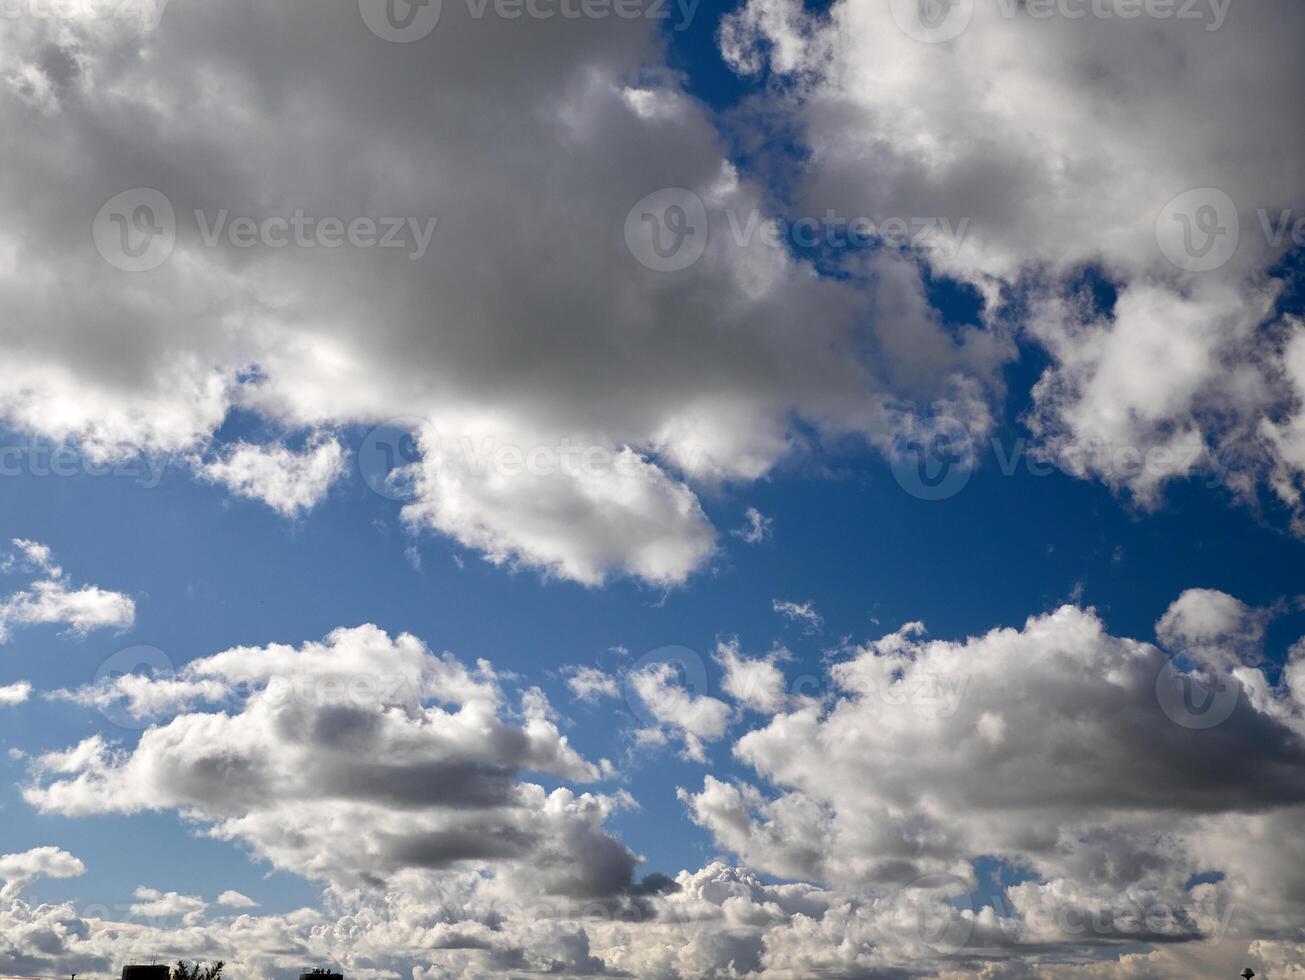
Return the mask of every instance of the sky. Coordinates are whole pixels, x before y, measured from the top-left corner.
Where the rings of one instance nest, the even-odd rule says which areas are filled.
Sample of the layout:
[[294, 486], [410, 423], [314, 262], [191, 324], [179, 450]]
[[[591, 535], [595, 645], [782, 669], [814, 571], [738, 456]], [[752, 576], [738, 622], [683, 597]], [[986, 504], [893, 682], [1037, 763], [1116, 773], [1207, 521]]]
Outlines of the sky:
[[1201, 0], [624, 2], [408, 0], [16, 1], [0, 17], [0, 358], [0, 960], [0, 976], [117, 976], [125, 962], [225, 960], [230, 977], [279, 980], [318, 965], [375, 980], [505, 976], [1082, 978], [1305, 977], [1305, 562], [1305, 300], [1297, 4]]

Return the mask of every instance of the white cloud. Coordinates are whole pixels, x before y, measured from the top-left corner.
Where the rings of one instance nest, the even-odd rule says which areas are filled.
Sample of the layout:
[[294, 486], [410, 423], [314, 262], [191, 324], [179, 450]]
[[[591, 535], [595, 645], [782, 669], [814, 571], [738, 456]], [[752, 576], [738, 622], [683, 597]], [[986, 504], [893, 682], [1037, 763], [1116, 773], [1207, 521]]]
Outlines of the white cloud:
[[789, 657], [788, 651], [777, 651], [762, 659], [744, 657], [737, 641], [718, 643], [716, 658], [724, 670], [722, 685], [724, 692], [742, 705], [767, 714], [775, 714], [788, 704], [787, 681], [775, 662]]
[[620, 697], [620, 690], [617, 678], [597, 668], [582, 665], [575, 668], [573, 673], [567, 677], [567, 683], [577, 699], [589, 702], [595, 701], [602, 697], [615, 698]]
[[[894, 348], [912, 357], [911, 391], [898, 391], [892, 371], [863, 344], [875, 282], [818, 276], [811, 265], [761, 239], [738, 243], [727, 219], [765, 208], [762, 192], [733, 165], [710, 114], [669, 70], [657, 18], [480, 18], [445, 8], [436, 32], [414, 48], [379, 44], [353, 11], [297, 0], [257, 22], [266, 47], [245, 44], [251, 13], [238, 0], [217, 0], [193, 18], [165, 16], [151, 33], [115, 18], [20, 18], [9, 23], [0, 52], [13, 77], [0, 91], [1, 124], [30, 135], [0, 185], [9, 220], [0, 242], [0, 296], [17, 332], [0, 344], [8, 373], [0, 414], [11, 426], [75, 445], [96, 460], [144, 451], [204, 455], [201, 473], [293, 514], [319, 499], [334, 461], [320, 448], [309, 463], [280, 447], [213, 444], [233, 410], [288, 432], [370, 427], [395, 419], [440, 434], [441, 448], [424, 438], [408, 518], [491, 557], [593, 585], [620, 574], [662, 585], [679, 583], [710, 559], [716, 534], [698, 504], [696, 486], [759, 479], [808, 438], [891, 440], [892, 418], [988, 385], [1011, 350], [1008, 341], [971, 330], [961, 343], [936, 327]], [[228, 221], [306, 216], [439, 218], [426, 255], [414, 261], [407, 250], [207, 245], [202, 233], [225, 209]], [[89, 234], [92, 218], [113, 195], [148, 185], [172, 202], [178, 230], [170, 257], [153, 271], [131, 274], [104, 262]], [[650, 270], [627, 249], [622, 227], [637, 201], [668, 187], [687, 188], [705, 203], [711, 232], [700, 260], [676, 274]], [[579, 469], [514, 474], [475, 463], [486, 440], [527, 457], [578, 446]], [[250, 96], [217, 106], [214, 85]], [[294, 130], [295, 141], [268, 141], [267, 133]], [[354, 159], [348, 172], [322, 161]]]
[[770, 538], [773, 534], [773, 519], [763, 515], [754, 507], [748, 507], [745, 513], [745, 524], [730, 533], [749, 544], [758, 544]]
[[29, 699], [32, 692], [32, 686], [29, 682], [21, 681], [10, 685], [0, 687], [0, 706], [11, 706], [24, 703]]
[[[1300, 130], [1284, 125], [1303, 77], [1292, 37], [1305, 22], [1300, 5], [1281, 0], [1221, 11], [1219, 4], [1194, 5], [1195, 17], [1101, 16], [1079, 4], [1035, 6], [989, 2], [937, 5], [959, 30], [947, 43], [924, 43], [897, 22], [915, 16], [912, 4], [835, 2], [827, 12], [811, 12], [798, 0], [751, 0], [721, 24], [722, 52], [739, 73], [758, 75], [766, 68], [786, 79], [756, 104], [764, 118], [803, 145], [803, 166], [793, 174], [788, 211], [802, 215], [940, 220], [965, 229], [956, 247], [919, 249], [932, 268], [975, 286], [984, 298], [983, 320], [995, 330], [1011, 324], [1050, 357], [1027, 418], [1041, 454], [1068, 472], [1130, 491], [1143, 506], [1158, 505], [1166, 482], [1201, 473], [1248, 497], [1262, 478], [1297, 509], [1302, 460], [1296, 422], [1302, 393], [1297, 322], [1274, 323], [1272, 309], [1282, 284], [1265, 275], [1292, 242], [1265, 234], [1260, 208], [1274, 220], [1298, 199], [1292, 165], [1305, 148]], [[928, 347], [914, 326], [930, 319], [912, 298], [910, 263], [880, 263], [879, 271], [896, 285], [879, 291], [881, 322], [873, 328], [902, 384]], [[1172, 263], [1161, 243], [1179, 245], [1180, 223], [1210, 216], [1220, 268], [1190, 273]], [[1090, 266], [1118, 289], [1113, 309], [1103, 309], [1081, 275]], [[1262, 68], [1251, 81], [1242, 77], [1248, 59]]]
[[804, 634], [812, 635], [820, 631], [823, 624], [823, 620], [811, 601], [801, 603], [787, 600], [773, 599], [772, 604], [773, 610], [788, 620], [802, 625]]
[[239, 892], [232, 890], [227, 890], [220, 895], [217, 901], [219, 905], [231, 908], [242, 909], [250, 909], [259, 907], [259, 903]]
[[[1033, 877], [1005, 891], [993, 912], [1002, 914], [1001, 944], [1022, 950], [1023, 964], [1039, 944], [1111, 944], [1122, 939], [1191, 942], [1225, 930], [1245, 940], [1251, 927], [1284, 936], [1301, 910], [1301, 866], [1289, 827], [1305, 813], [1305, 702], [1294, 666], [1275, 689], [1253, 665], [1255, 651], [1243, 643], [1246, 608], [1222, 593], [1194, 590], [1183, 595], [1162, 621], [1162, 634], [1207, 642], [1232, 637], [1232, 646], [1200, 673], [1171, 677], [1168, 657], [1153, 645], [1108, 634], [1094, 612], [1070, 607], [1030, 619], [1021, 630], [1000, 629], [960, 642], [926, 641], [918, 623], [856, 650], [854, 656], [829, 668], [835, 696], [825, 703], [804, 699], [736, 740], [733, 755], [767, 781], [773, 792], [708, 775], [699, 792], [681, 791], [692, 818], [750, 867], [783, 877], [826, 882], [839, 889], [872, 895], [932, 874], [970, 879], [979, 856], [997, 857]], [[1166, 698], [1167, 685], [1197, 684], [1191, 708]], [[1142, 931], [1127, 926], [1124, 909], [1155, 908]], [[1220, 724], [1202, 725], [1201, 706], [1215, 689], [1227, 693], [1208, 703]], [[1188, 886], [1194, 876], [1221, 874], [1215, 883]], [[1072, 924], [1092, 920], [1090, 938]]]
[[197, 470], [204, 479], [225, 485], [237, 495], [261, 501], [283, 515], [293, 517], [312, 509], [325, 495], [329, 489], [346, 471], [347, 454], [339, 443], [331, 439], [320, 439], [300, 452], [295, 452], [282, 445], [261, 446], [243, 442], [224, 448], [216, 458], [196, 463]]
[[0, 855], [0, 879], [4, 884], [0, 891], [0, 901], [8, 901], [15, 898], [20, 891], [33, 880], [39, 878], [70, 878], [85, 874], [85, 866], [79, 859], [61, 849], [49, 845], [24, 852]]
[[179, 919], [187, 925], [193, 925], [201, 919], [207, 909], [207, 903], [195, 896], [188, 896], [173, 892], [165, 892], [142, 886], [136, 889], [134, 893], [137, 902], [131, 905], [129, 910], [131, 915], [149, 920], [170, 919]]
[[1246, 663], [1258, 662], [1264, 631], [1272, 610], [1253, 610], [1234, 597], [1220, 591], [1207, 589], [1191, 589], [1184, 592], [1168, 608], [1156, 625], [1157, 638], [1163, 646], [1173, 654], [1181, 654], [1212, 668], [1223, 669]]
[[[32, 582], [26, 589], [0, 598], [0, 643], [5, 642], [15, 625], [56, 624], [67, 625], [73, 634], [83, 636], [96, 629], [109, 628], [126, 629], [134, 623], [135, 603], [129, 596], [94, 586], [72, 587], [61, 569], [53, 564], [50, 549], [46, 546], [22, 539], [14, 539], [14, 544], [27, 559], [45, 577]], [[6, 563], [6, 570], [13, 568], [16, 558], [12, 556]]]
[[133, 748], [118, 747], [97, 736], [36, 759], [24, 797], [42, 812], [81, 815], [177, 809], [216, 837], [241, 842], [276, 867], [350, 887], [373, 886], [406, 874], [480, 874], [519, 895], [553, 895], [572, 900], [623, 895], [631, 886], [635, 857], [603, 829], [604, 820], [628, 798], [546, 789], [518, 778], [529, 771], [575, 782], [594, 782], [611, 769], [582, 759], [550, 719], [551, 710], [537, 689], [523, 697], [518, 725], [499, 719], [508, 706], [488, 663], [469, 669], [450, 656], [438, 657], [410, 634], [392, 638], [373, 626], [335, 630], [323, 642], [233, 649], [188, 663], [176, 680], [224, 686], [227, 710], [183, 713], [144, 732]]
[[630, 674], [627, 681], [629, 688], [645, 707], [653, 726], [638, 733], [641, 740], [656, 743], [664, 742], [668, 729], [683, 741], [685, 758], [700, 762], [706, 762], [704, 743], [723, 737], [731, 715], [729, 706], [716, 698], [695, 693], [682, 684], [674, 666], [664, 662], [654, 662]]

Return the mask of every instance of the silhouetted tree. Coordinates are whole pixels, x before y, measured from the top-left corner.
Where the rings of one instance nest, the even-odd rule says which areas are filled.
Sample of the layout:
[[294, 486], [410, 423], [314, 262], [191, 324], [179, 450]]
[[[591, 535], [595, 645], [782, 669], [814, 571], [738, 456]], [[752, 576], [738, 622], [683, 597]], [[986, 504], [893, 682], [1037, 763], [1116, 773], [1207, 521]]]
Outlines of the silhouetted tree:
[[171, 980], [221, 980], [224, 962], [220, 961], [202, 968], [198, 961], [189, 966], [183, 961], [179, 960], [171, 972]]

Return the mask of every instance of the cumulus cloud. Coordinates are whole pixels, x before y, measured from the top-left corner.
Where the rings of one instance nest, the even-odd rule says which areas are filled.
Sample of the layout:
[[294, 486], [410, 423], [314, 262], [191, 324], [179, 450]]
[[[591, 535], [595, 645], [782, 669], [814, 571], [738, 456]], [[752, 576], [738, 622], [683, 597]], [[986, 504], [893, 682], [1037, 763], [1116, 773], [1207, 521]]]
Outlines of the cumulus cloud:
[[[78, 446], [97, 461], [145, 450], [203, 456], [200, 474], [295, 514], [320, 496], [336, 458], [320, 446], [308, 459], [281, 445], [216, 444], [232, 411], [247, 412], [285, 433], [395, 424], [418, 433], [407, 518], [498, 560], [593, 584], [621, 574], [663, 585], [679, 583], [711, 557], [715, 533], [698, 504], [696, 486], [758, 479], [808, 438], [889, 440], [895, 413], [919, 411], [966, 388], [990, 389], [1010, 345], [972, 333], [962, 344], [933, 329], [906, 396], [863, 342], [875, 282], [823, 276], [759, 234], [740, 242], [728, 218], [767, 211], [763, 193], [737, 167], [707, 112], [668, 68], [658, 18], [479, 18], [463, 7], [443, 10], [437, 29], [417, 45], [378, 44], [352, 2], [290, 3], [275, 10], [222, 0], [144, 31], [132, 18], [11, 19], [0, 52], [12, 70], [0, 92], [3, 125], [31, 135], [6, 169], [0, 197], [11, 220], [0, 246], [0, 294], [10, 315], [0, 343], [8, 370], [0, 414], [10, 426]], [[626, 220], [640, 200], [664, 188], [682, 188], [702, 200], [710, 227], [699, 259], [676, 273], [659, 272], [638, 239], [627, 248]], [[143, 201], [115, 196], [139, 187], [159, 192], [172, 214], [162, 262], [133, 273], [122, 246]], [[433, 232], [422, 248], [316, 247], [315, 228], [389, 216]], [[308, 246], [239, 242], [236, 231], [298, 216], [309, 220]], [[243, 93], [240, 109], [213, 101], [214, 85]], [[106, 203], [98, 240], [89, 230]]]
[[593, 702], [603, 697], [615, 698], [620, 696], [620, 688], [616, 677], [597, 668], [588, 666], [578, 666], [567, 678], [567, 684], [578, 700]]
[[[756, 975], [1127, 978], [1207, 971], [1233, 958], [1283, 971], [1302, 962], [1292, 942], [1302, 908], [1296, 827], [1305, 811], [1305, 643], [1295, 648], [1278, 684], [1272, 684], [1245, 643], [1248, 608], [1223, 593], [1193, 589], [1178, 598], [1156, 627], [1163, 643], [1231, 643], [1228, 654], [1179, 667], [1156, 645], [1110, 634], [1094, 612], [1070, 606], [965, 640], [933, 640], [914, 622], [831, 663], [825, 697], [783, 697], [780, 650], [760, 659], [725, 641], [716, 650], [727, 694], [763, 715], [732, 747], [761, 783], [708, 772], [700, 788], [679, 790], [690, 817], [738, 860], [634, 882], [635, 857], [605, 829], [608, 816], [631, 799], [543, 790], [522, 778], [529, 770], [583, 783], [606, 770], [571, 751], [537, 688], [513, 710], [488, 663], [472, 669], [405, 636], [392, 638], [373, 627], [337, 631], [318, 644], [232, 649], [184, 667], [176, 680], [218, 683], [223, 712], [190, 711], [145, 732], [133, 749], [94, 738], [36, 760], [25, 797], [41, 810], [72, 815], [174, 808], [214, 836], [243, 843], [274, 866], [324, 881], [322, 910], [258, 917], [229, 893], [217, 901], [240, 914], [215, 921], [202, 898], [143, 888], [128, 923], [81, 919], [69, 909], [11, 907], [1, 965], [118, 960], [129, 944], [229, 960], [257, 979], [307, 959], [432, 976], [538, 972], [653, 976]], [[639, 709], [701, 761], [708, 743], [725, 737], [733, 712], [661, 663], [636, 669], [628, 679]], [[1014, 883], [981, 890], [978, 858], [999, 861]], [[1219, 725], [1200, 728], [1202, 706], [1223, 712]], [[1128, 946], [1118, 961], [1099, 954]]]
[[12, 900], [31, 881], [38, 878], [68, 878], [77, 877], [85, 873], [85, 866], [80, 860], [62, 849], [50, 846], [44, 846], [20, 853], [0, 855], [0, 879], [5, 883], [0, 889], [0, 901]]
[[201, 919], [207, 909], [207, 903], [198, 897], [183, 895], [174, 891], [165, 893], [155, 889], [142, 886], [135, 889], [134, 898], [138, 900], [129, 909], [131, 915], [149, 920], [166, 919], [180, 919], [185, 925], [193, 925]]
[[11, 706], [21, 704], [28, 700], [32, 692], [32, 686], [29, 682], [21, 681], [10, 685], [0, 687], [0, 706]]
[[[1011, 324], [1050, 358], [1026, 419], [1042, 456], [1074, 475], [1102, 480], [1148, 506], [1157, 506], [1168, 481], [1205, 474], [1247, 497], [1263, 479], [1299, 513], [1300, 325], [1274, 319], [1282, 281], [1267, 274], [1293, 242], [1272, 230], [1298, 198], [1302, 133], [1283, 124], [1302, 81], [1302, 64], [1286, 35], [1301, 26], [1302, 10], [1289, 0], [1247, 6], [1193, 5], [1185, 17], [1127, 16], [1123, 8], [978, 2], [940, 6], [942, 27], [930, 27], [911, 3], [837, 3], [817, 13], [796, 0], [751, 0], [721, 25], [722, 52], [739, 74], [784, 79], [751, 106], [803, 148], [800, 169], [777, 162], [794, 214], [888, 221], [943, 220], [964, 234], [904, 250], [980, 291], [986, 325]], [[879, 294], [902, 324], [921, 320], [908, 263], [883, 268], [899, 287]], [[880, 328], [889, 361], [909, 371], [914, 361]], [[1264, 69], [1245, 85], [1240, 82], [1248, 58]]]
[[[986, 854], [1029, 875], [986, 906], [1002, 923], [994, 944], [1019, 948], [1132, 941], [1192, 942], [1227, 931], [1244, 939], [1261, 929], [1287, 936], [1300, 909], [1301, 880], [1288, 825], [1305, 813], [1305, 745], [1299, 677], [1289, 669], [1276, 687], [1246, 659], [1246, 608], [1222, 593], [1196, 590], [1183, 594], [1161, 621], [1162, 639], [1230, 640], [1232, 647], [1186, 674], [1155, 645], [1110, 635], [1094, 612], [1070, 607], [1032, 618], [1020, 629], [999, 629], [959, 642], [926, 639], [919, 623], [868, 644], [830, 668], [832, 701], [803, 700], [736, 740], [733, 752], [773, 789], [708, 775], [700, 791], [680, 791], [693, 819], [750, 867], [787, 878], [818, 881], [855, 894], [878, 895], [887, 887], [945, 875], [973, 890], [973, 861]], [[982, 907], [964, 929], [984, 929]], [[1135, 924], [1138, 907], [1146, 911], [1145, 927]]]
[[189, 710], [145, 731], [133, 748], [118, 746], [98, 735], [36, 759], [25, 798], [42, 812], [72, 815], [177, 810], [216, 837], [243, 843], [273, 866], [350, 887], [375, 887], [410, 869], [436, 873], [483, 869], [503, 887], [581, 900], [622, 895], [631, 885], [636, 858], [603, 828], [604, 820], [628, 798], [545, 788], [518, 778], [528, 771], [586, 784], [600, 778], [608, 767], [582, 759], [551, 719], [551, 710], [537, 689], [523, 697], [516, 725], [500, 718], [509, 706], [488, 663], [470, 669], [450, 656], [436, 656], [411, 634], [392, 638], [373, 626], [337, 630], [320, 642], [233, 649], [188, 663], [177, 680], [221, 686], [224, 711]]
[[259, 903], [241, 893], [234, 890], [227, 890], [221, 894], [217, 900], [217, 904], [228, 908], [245, 909], [250, 909], [259, 907]]
[[734, 640], [718, 643], [716, 657], [723, 670], [722, 687], [725, 693], [744, 706], [766, 714], [773, 714], [781, 710], [788, 702], [787, 681], [776, 663], [790, 656], [787, 651], [778, 650], [763, 658], [748, 658], [743, 655], [738, 641]]
[[216, 458], [196, 462], [198, 472], [204, 479], [225, 485], [237, 495], [262, 501], [281, 514], [292, 517], [309, 510], [321, 500], [334, 482], [346, 472], [347, 454], [339, 442], [325, 438], [297, 453], [282, 445], [263, 446], [240, 442], [225, 448]]
[[706, 694], [698, 694], [686, 686], [673, 664], [665, 662], [653, 662], [630, 674], [627, 680], [628, 687], [646, 710], [648, 718], [653, 724], [637, 733], [643, 741], [664, 742], [669, 732], [683, 741], [683, 757], [699, 762], [706, 762], [704, 743], [723, 737], [731, 716], [731, 709], [727, 704]]
[[42, 576], [29, 584], [27, 588], [0, 598], [0, 643], [7, 641], [14, 626], [42, 624], [66, 625], [72, 634], [82, 637], [97, 629], [111, 628], [124, 629], [134, 624], [135, 604], [131, 597], [92, 585], [74, 587], [59, 566], [53, 564], [53, 556], [48, 546], [23, 539], [14, 539], [15, 552], [4, 562], [3, 571], [10, 571], [26, 567]]

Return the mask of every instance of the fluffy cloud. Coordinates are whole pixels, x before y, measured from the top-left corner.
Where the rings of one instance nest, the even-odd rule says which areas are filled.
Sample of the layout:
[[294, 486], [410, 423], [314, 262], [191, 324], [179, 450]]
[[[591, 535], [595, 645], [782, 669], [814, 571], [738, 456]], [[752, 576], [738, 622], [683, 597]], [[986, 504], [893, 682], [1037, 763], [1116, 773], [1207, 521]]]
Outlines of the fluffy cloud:
[[234, 494], [262, 501], [285, 516], [294, 516], [311, 509], [346, 470], [347, 454], [338, 442], [326, 438], [298, 453], [283, 446], [260, 446], [242, 442], [226, 448], [217, 458], [197, 463], [197, 470], [204, 479], [226, 485]]
[[[1277, 686], [1258, 668], [1256, 612], [1221, 592], [1191, 589], [1176, 600], [1156, 627], [1163, 644], [1232, 644], [1225, 656], [1196, 658], [1180, 650], [1186, 674], [1157, 645], [1110, 635], [1093, 612], [1069, 607], [963, 641], [930, 640], [917, 622], [862, 647], [829, 668], [830, 687], [811, 696], [785, 697], [784, 655], [753, 658], [726, 642], [717, 649], [727, 694], [766, 715], [734, 743], [734, 754], [768, 786], [707, 774], [700, 790], [680, 790], [690, 816], [741, 861], [634, 881], [635, 857], [604, 828], [610, 814], [629, 799], [545, 790], [521, 779], [526, 771], [589, 782], [604, 771], [569, 748], [536, 689], [511, 706], [488, 663], [469, 668], [405, 635], [393, 639], [374, 627], [337, 631], [318, 644], [233, 649], [189, 664], [171, 682], [206, 686], [157, 702], [184, 713], [145, 732], [132, 750], [93, 739], [36, 760], [26, 799], [43, 810], [71, 815], [175, 808], [211, 835], [242, 842], [274, 866], [322, 880], [323, 907], [282, 916], [246, 914], [248, 900], [225, 893], [217, 902], [240, 913], [221, 919], [199, 897], [142, 888], [125, 921], [15, 903], [5, 916], [0, 969], [75, 969], [77, 964], [119, 964], [133, 948], [227, 960], [260, 980], [312, 960], [433, 977], [544, 973], [684, 978], [715, 975], [1126, 978], [1217, 972], [1234, 961], [1283, 972], [1303, 966], [1293, 940], [1303, 905], [1296, 828], [1305, 813], [1305, 643], [1295, 649]], [[701, 759], [707, 742], [724, 737], [734, 712], [661, 661], [635, 668], [626, 678], [639, 710]], [[976, 861], [997, 859], [1015, 883], [984, 889]], [[1200, 729], [1202, 703], [1214, 711], [1234, 703], [1220, 724]], [[23, 878], [52, 863], [23, 857], [10, 872]], [[1100, 955], [1129, 946], [1117, 962]], [[768, 883], [762, 873], [801, 883]]]
[[250, 909], [259, 907], [259, 903], [239, 892], [233, 890], [229, 890], [222, 893], [217, 900], [218, 904], [225, 907], [240, 909]]
[[24, 703], [29, 699], [33, 688], [29, 682], [18, 682], [7, 686], [0, 686], [0, 706], [11, 706]]
[[53, 557], [48, 546], [22, 539], [13, 539], [17, 552], [6, 561], [1, 570], [8, 572], [25, 566], [43, 576], [34, 581], [25, 589], [0, 598], [0, 643], [7, 641], [13, 625], [54, 624], [66, 625], [74, 635], [83, 636], [96, 629], [109, 628], [125, 629], [134, 623], [135, 605], [131, 597], [94, 586], [73, 587], [60, 567], [53, 564]]
[[593, 702], [602, 697], [615, 698], [620, 696], [620, 689], [617, 678], [597, 668], [579, 665], [567, 679], [567, 684], [578, 700]]
[[[663, 585], [681, 582], [712, 555], [715, 536], [689, 484], [759, 478], [804, 439], [859, 435], [884, 444], [896, 417], [976, 389], [991, 390], [1010, 345], [973, 333], [961, 344], [933, 325], [901, 345], [917, 366], [905, 397], [863, 341], [875, 283], [825, 277], [759, 235], [740, 242], [728, 221], [764, 208], [763, 194], [737, 171], [707, 113], [667, 68], [658, 18], [482, 18], [450, 5], [429, 37], [410, 45], [385, 44], [369, 31], [352, 0], [265, 5], [223, 0], [161, 20], [151, 32], [129, 18], [11, 18], [0, 51], [10, 70], [0, 88], [0, 121], [29, 135], [0, 182], [8, 229], [0, 240], [0, 294], [9, 313], [0, 337], [7, 373], [0, 413], [10, 426], [76, 444], [97, 460], [144, 450], [202, 455], [201, 474], [291, 513], [317, 499], [335, 465], [321, 447], [307, 460], [276, 437], [267, 445], [213, 446], [214, 435], [234, 409], [253, 413], [289, 440], [303, 433], [388, 423], [419, 433], [407, 519], [501, 560], [592, 584], [623, 574]], [[662, 188], [685, 188], [704, 202], [710, 229], [700, 259], [677, 273], [653, 270], [626, 247], [626, 220], [637, 203]], [[116, 194], [144, 186], [164, 196], [176, 220], [166, 259], [150, 271], [128, 272], [103, 259], [89, 233], [93, 219]], [[235, 232], [302, 215], [316, 231], [362, 218], [400, 217], [405, 237], [437, 220], [425, 248], [244, 246]], [[122, 265], [122, 245], [143, 202], [122, 198], [104, 213], [98, 244]]]
[[764, 658], [750, 658], [743, 656], [737, 640], [718, 644], [716, 658], [723, 670], [722, 689], [740, 705], [768, 714], [774, 714], [784, 707], [788, 702], [787, 683], [777, 663], [790, 655], [781, 649]]
[[[811, 12], [798, 0], [749, 0], [721, 27], [722, 52], [739, 73], [784, 78], [752, 107], [805, 150], [791, 174], [789, 210], [802, 215], [942, 220], [965, 232], [946, 247], [927, 242], [915, 251], [933, 267], [980, 290], [987, 324], [1013, 323], [1050, 356], [1027, 419], [1042, 455], [1076, 476], [1098, 478], [1154, 506], [1167, 481], [1203, 472], [1248, 496], [1262, 477], [1299, 513], [1300, 325], [1272, 314], [1282, 283], [1266, 274], [1293, 241], [1271, 230], [1298, 198], [1295, 164], [1305, 148], [1300, 130], [1283, 126], [1302, 80], [1302, 65], [1289, 38], [1305, 16], [1290, 0], [1248, 5], [1195, 4], [1181, 18], [1105, 5], [986, 2], [936, 5], [942, 27], [926, 26], [924, 5], [838, 2], [826, 12]], [[912, 360], [887, 342], [890, 362], [909, 366]], [[898, 322], [910, 322], [910, 303], [897, 303]], [[1264, 69], [1253, 79], [1243, 77], [1248, 59]]]
[[[546, 789], [518, 778], [524, 771], [590, 783], [609, 770], [576, 754], [551, 719], [551, 709], [536, 690], [521, 699], [519, 724], [503, 720], [504, 696], [488, 663], [469, 669], [450, 656], [436, 656], [410, 634], [392, 638], [373, 626], [336, 630], [321, 642], [293, 647], [237, 648], [189, 663], [175, 679], [136, 679], [136, 684], [192, 684], [191, 699], [218, 701], [224, 711], [189, 710], [144, 732], [135, 748], [118, 747], [98, 736], [36, 760], [25, 798], [43, 812], [82, 815], [172, 809], [201, 824], [212, 837], [242, 842], [275, 866], [349, 887], [377, 887], [406, 871], [485, 873], [507, 892], [561, 896], [575, 901], [623, 895], [631, 889], [636, 858], [603, 829], [605, 819], [629, 798]], [[171, 687], [159, 703], [184, 708]], [[129, 698], [137, 695], [110, 687], [105, 693]]]
[[0, 855], [0, 879], [4, 884], [0, 891], [0, 901], [7, 901], [13, 898], [31, 881], [39, 877], [58, 878], [76, 877], [85, 873], [85, 867], [81, 861], [64, 850], [49, 845], [20, 853]]
[[135, 890], [134, 897], [138, 901], [130, 907], [130, 915], [147, 919], [180, 919], [185, 925], [193, 925], [202, 918], [208, 906], [202, 899], [173, 892], [164, 893], [158, 890], [142, 886]]
[[998, 937], [975, 943], [1024, 948], [1197, 940], [1214, 936], [1291, 935], [1303, 888], [1290, 827], [1305, 813], [1305, 716], [1296, 650], [1279, 686], [1270, 686], [1248, 637], [1250, 610], [1222, 593], [1195, 589], [1180, 596], [1160, 622], [1162, 641], [1232, 642], [1219, 657], [1206, 656], [1186, 674], [1155, 645], [1109, 635], [1093, 612], [1070, 607], [961, 642], [927, 641], [918, 623], [867, 645], [830, 669], [833, 687], [825, 699], [803, 699], [735, 742], [733, 753], [774, 787], [772, 791], [707, 775], [700, 792], [680, 791], [694, 819], [750, 867], [787, 878], [826, 882], [845, 892], [870, 896], [935, 875], [974, 890], [972, 863], [982, 855], [997, 858], [1028, 876], [962, 922], [966, 936], [984, 928], [984, 913], [1001, 917]]
[[684, 683], [674, 664], [667, 662], [652, 662], [630, 674], [626, 681], [628, 688], [643, 707], [652, 725], [637, 733], [640, 740], [658, 743], [665, 741], [668, 731], [683, 740], [683, 757], [700, 762], [706, 762], [704, 743], [723, 737], [731, 716], [731, 708], [725, 703], [706, 694], [698, 694]]

